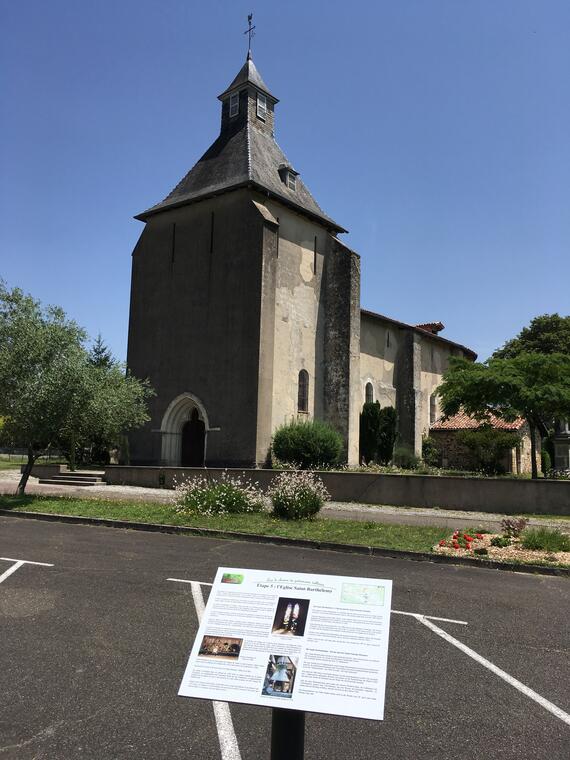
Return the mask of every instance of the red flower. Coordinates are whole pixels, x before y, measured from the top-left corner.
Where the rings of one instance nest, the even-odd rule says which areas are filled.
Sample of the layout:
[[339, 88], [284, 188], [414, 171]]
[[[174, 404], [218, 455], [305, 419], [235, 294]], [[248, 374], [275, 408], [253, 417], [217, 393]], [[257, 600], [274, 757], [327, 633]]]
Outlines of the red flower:
[[455, 541], [453, 543], [453, 548], [458, 549], [460, 548], [459, 544]]
[[473, 539], [473, 537], [468, 534], [465, 534], [464, 533], [463, 538], [468, 541], [472, 541]]
[[477, 533], [476, 536], [477, 539], [481, 540], [483, 537], [484, 536], [480, 533]]
[[443, 539], [439, 541], [439, 545], [441, 546], [445, 546], [446, 544], [446, 543], [445, 539]]

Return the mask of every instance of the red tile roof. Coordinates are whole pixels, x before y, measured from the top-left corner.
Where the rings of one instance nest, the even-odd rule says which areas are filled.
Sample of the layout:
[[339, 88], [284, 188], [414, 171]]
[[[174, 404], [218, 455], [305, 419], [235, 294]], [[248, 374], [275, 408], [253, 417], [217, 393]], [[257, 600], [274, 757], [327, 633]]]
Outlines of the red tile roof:
[[[431, 430], [448, 430], [452, 431], [457, 430], [477, 429], [485, 423], [475, 419], [464, 412], [459, 413], [446, 419], [440, 419], [431, 425]], [[524, 418], [519, 418], [511, 422], [508, 422], [490, 414], [489, 420], [490, 424], [496, 429], [511, 431], [519, 431], [525, 423]]]
[[442, 322], [438, 321], [439, 322], [433, 322], [423, 323], [415, 325], [416, 328], [421, 329], [436, 335], [440, 332], [446, 328]]

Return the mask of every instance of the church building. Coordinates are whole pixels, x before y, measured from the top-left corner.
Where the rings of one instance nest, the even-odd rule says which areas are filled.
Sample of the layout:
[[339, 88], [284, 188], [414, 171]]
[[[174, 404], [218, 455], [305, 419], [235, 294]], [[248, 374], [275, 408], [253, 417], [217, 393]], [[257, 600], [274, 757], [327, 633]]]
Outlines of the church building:
[[245, 64], [221, 95], [221, 127], [219, 137], [164, 200], [135, 217], [146, 224], [133, 252], [127, 365], [135, 377], [148, 378], [157, 393], [150, 403], [151, 422], [130, 435], [131, 463], [180, 466], [262, 466], [267, 461], [274, 430], [292, 419], [318, 419], [328, 422], [343, 435], [347, 463], [359, 463], [359, 415], [364, 402], [374, 400], [397, 408], [399, 440], [420, 455], [422, 437], [439, 415], [435, 391], [452, 355], [476, 358], [472, 351], [439, 335], [444, 326], [440, 322], [409, 325], [360, 308], [360, 257], [338, 238], [346, 230], [323, 211], [309, 191], [299, 170], [285, 156], [274, 137], [278, 99], [263, 81], [249, 53]]

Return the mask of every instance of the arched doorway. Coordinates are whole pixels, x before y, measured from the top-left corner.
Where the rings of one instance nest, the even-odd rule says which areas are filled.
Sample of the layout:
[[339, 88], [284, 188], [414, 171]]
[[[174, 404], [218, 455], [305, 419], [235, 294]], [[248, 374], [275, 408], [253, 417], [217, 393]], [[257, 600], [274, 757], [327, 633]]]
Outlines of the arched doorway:
[[207, 434], [210, 427], [205, 408], [201, 401], [194, 395], [187, 392], [175, 398], [169, 405], [163, 417], [160, 430], [162, 435], [161, 464], [168, 466], [205, 466]]
[[204, 465], [205, 425], [203, 421], [199, 419], [198, 411], [195, 407], [191, 414], [190, 420], [184, 423], [182, 428], [181, 445], [181, 466], [186, 467], [200, 467]]

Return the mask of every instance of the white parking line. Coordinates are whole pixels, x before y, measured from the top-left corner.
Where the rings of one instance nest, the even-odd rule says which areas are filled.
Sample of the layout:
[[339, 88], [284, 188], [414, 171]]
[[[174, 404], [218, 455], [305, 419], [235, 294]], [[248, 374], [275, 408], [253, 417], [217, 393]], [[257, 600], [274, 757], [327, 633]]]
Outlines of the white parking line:
[[[212, 701], [222, 760], [241, 760], [241, 756], [230, 712], [229, 706], [226, 702]], [[195, 607], [199, 623], [201, 623], [205, 608], [200, 582], [188, 581], [180, 581], [190, 583]]]
[[525, 695], [539, 704], [545, 709], [568, 725], [570, 725], [570, 715], [557, 706], [540, 695], [498, 667], [434, 624], [424, 616], [417, 616], [418, 621], [427, 627], [439, 636], [453, 645]]
[[5, 580], [12, 574], [25, 564], [40, 565], [40, 566], [53, 567], [53, 564], [29, 561], [10, 558], [0, 557], [0, 561], [13, 562], [12, 566], [8, 568], [5, 572], [0, 575], [0, 584]]
[[[391, 614], [410, 616], [419, 619], [423, 617], [441, 622], [444, 622], [462, 625], [468, 625], [467, 621], [446, 618], [427, 615], [422, 615], [421, 613], [417, 613], [395, 610], [391, 610]], [[175, 578], [168, 578], [165, 580], [174, 582], [192, 584], [198, 584], [198, 586], [212, 586], [212, 583]]]

